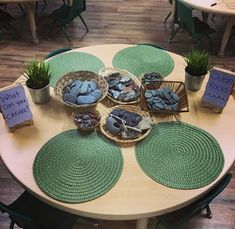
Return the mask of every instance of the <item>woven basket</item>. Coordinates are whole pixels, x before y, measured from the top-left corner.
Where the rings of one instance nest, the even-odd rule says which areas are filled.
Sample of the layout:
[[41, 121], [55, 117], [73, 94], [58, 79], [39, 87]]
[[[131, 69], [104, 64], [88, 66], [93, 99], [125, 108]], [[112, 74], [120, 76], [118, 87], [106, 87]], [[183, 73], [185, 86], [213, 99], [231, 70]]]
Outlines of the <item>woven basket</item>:
[[121, 143], [133, 143], [139, 141], [143, 139], [150, 133], [151, 129], [151, 128], [144, 132], [142, 134], [140, 137], [133, 139], [124, 139], [120, 136], [111, 134], [106, 128], [105, 123], [106, 125], [106, 120], [111, 112], [116, 109], [123, 109], [132, 112], [134, 112], [142, 116], [146, 117], [150, 117], [148, 113], [144, 111], [142, 111], [139, 107], [130, 105], [118, 105], [110, 109], [109, 110], [106, 114], [101, 117], [100, 124], [100, 128], [102, 133], [108, 138], [116, 142]]
[[[104, 77], [114, 73], [120, 73], [120, 74], [122, 77], [127, 76], [129, 76], [140, 89], [141, 87], [141, 83], [138, 78], [131, 73], [125, 70], [119, 69], [117, 67], [117, 69], [109, 67], [105, 67], [100, 70], [98, 74]], [[107, 93], [107, 97], [112, 101], [117, 104], [123, 105], [130, 104], [134, 104], [140, 101], [140, 96], [137, 97], [136, 100], [130, 101], [125, 102], [114, 99], [113, 97], [108, 94]]]
[[[170, 114], [184, 112], [189, 112], [189, 108], [187, 94], [186, 92], [184, 83], [179, 81], [162, 81], [160, 86], [158, 82], [156, 85], [153, 83], [149, 85], [142, 85], [141, 90], [141, 108], [146, 111], [151, 112], [162, 113], [166, 113]], [[171, 88], [173, 92], [177, 94], [180, 98], [178, 108], [176, 111], [150, 109], [148, 108], [146, 100], [144, 95], [147, 89], [152, 90], [156, 90], [160, 88]]]
[[[64, 104], [72, 108], [84, 108], [91, 107], [96, 105], [103, 100], [106, 96], [108, 92], [108, 84], [105, 80], [104, 78], [93, 72], [87, 71], [77, 71], [75, 72], [70, 72], [61, 77], [56, 83], [56, 85], [54, 89], [54, 92], [57, 98]], [[90, 80], [94, 81], [102, 92], [103, 93], [101, 98], [99, 100], [92, 104], [86, 104], [80, 105], [69, 103], [64, 102], [63, 99], [64, 90], [67, 85], [71, 84], [74, 80], [82, 80], [80, 81]]]

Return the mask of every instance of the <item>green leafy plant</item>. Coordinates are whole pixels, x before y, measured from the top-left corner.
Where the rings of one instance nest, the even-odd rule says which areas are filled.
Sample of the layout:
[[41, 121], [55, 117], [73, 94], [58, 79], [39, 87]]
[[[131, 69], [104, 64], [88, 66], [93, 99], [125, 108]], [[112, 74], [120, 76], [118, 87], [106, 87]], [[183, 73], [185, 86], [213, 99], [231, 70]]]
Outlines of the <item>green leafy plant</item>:
[[192, 49], [189, 53], [185, 55], [184, 60], [185, 58], [186, 66], [185, 71], [190, 74], [195, 76], [199, 76], [207, 74], [207, 72], [211, 70], [213, 66], [212, 62], [210, 61], [209, 54], [204, 51], [201, 51], [196, 49]]
[[49, 65], [42, 61], [38, 61], [35, 59], [27, 63], [25, 71], [23, 74], [27, 79], [26, 84], [29, 87], [33, 89], [40, 89], [48, 85], [52, 76], [52, 75], [50, 72]]

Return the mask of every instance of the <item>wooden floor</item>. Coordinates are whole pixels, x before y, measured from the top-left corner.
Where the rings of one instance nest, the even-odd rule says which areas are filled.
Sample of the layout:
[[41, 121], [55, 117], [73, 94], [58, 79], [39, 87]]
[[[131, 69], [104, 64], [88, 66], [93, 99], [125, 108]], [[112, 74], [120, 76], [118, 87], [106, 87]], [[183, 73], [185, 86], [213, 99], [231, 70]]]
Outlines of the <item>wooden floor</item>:
[[[91, 45], [109, 43], [129, 43], [133, 44], [144, 43], [151, 43], [160, 45], [171, 51], [179, 54], [183, 54], [191, 49], [194, 43], [190, 37], [186, 32], [179, 32], [176, 36], [172, 44], [166, 43], [170, 35], [168, 22], [164, 28], [162, 21], [171, 9], [167, 0], [150, 0], [146, 1], [134, 0], [112, 0], [108, 1], [100, 0], [87, 0], [87, 11], [83, 14], [89, 28], [89, 33], [85, 33], [85, 30], [79, 19], [76, 19], [72, 26], [67, 28], [68, 33], [72, 39], [74, 47], [81, 47]], [[50, 21], [47, 16], [53, 9], [57, 7], [60, 2], [50, 0], [44, 14], [37, 17], [37, 31], [40, 42], [39, 46], [31, 44], [31, 36], [27, 26], [27, 21], [20, 10], [17, 4], [8, 4], [7, 10], [17, 19], [13, 24], [18, 30], [21, 35], [21, 39], [15, 39], [13, 35], [10, 31], [5, 33], [0, 44], [0, 87], [8, 85], [21, 75], [25, 66], [25, 62], [35, 57], [39, 59], [44, 57], [51, 50], [69, 45], [61, 32], [57, 30], [53, 33], [53, 39], [47, 40]], [[211, 206], [214, 216], [210, 221], [201, 215], [184, 225], [183, 229], [235, 229], [235, 178], [233, 178], [227, 189], [212, 202]], [[217, 58], [215, 54], [218, 51], [224, 26], [226, 22], [226, 18], [221, 16], [216, 16], [214, 23], [209, 19], [210, 25], [218, 31], [213, 37], [214, 50], [211, 52], [212, 58], [216, 66], [235, 71], [235, 37], [232, 38], [227, 47], [224, 58]], [[14, 180], [0, 161], [0, 199], [2, 202], [9, 203], [17, 197], [23, 190]], [[101, 228], [108, 229], [135, 229], [135, 221], [101, 221]], [[7, 229], [9, 224], [8, 219], [6, 215], [0, 214], [0, 229]], [[94, 227], [84, 224], [77, 224], [73, 229], [89, 229]], [[149, 229], [154, 229], [155, 219], [151, 219], [149, 225]], [[202, 48], [208, 50], [209, 45], [206, 39]], [[235, 177], [235, 169], [233, 168], [232, 172]], [[40, 8], [44, 5], [40, 2]], [[5, 144], [3, 143], [0, 138], [0, 144]]]

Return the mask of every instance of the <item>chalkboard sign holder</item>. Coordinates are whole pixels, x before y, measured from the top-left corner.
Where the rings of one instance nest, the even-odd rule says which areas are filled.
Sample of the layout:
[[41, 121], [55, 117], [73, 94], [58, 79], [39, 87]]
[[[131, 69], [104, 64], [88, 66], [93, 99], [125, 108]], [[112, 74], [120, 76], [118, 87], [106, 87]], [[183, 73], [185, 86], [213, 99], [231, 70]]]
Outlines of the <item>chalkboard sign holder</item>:
[[[30, 110], [28, 105], [28, 101], [26, 97], [23, 88], [23, 95], [22, 99], [24, 99], [24, 102], [28, 108], [29, 111], [28, 112], [29, 115], [26, 118], [25, 116], [25, 120], [23, 120], [17, 123], [10, 125], [7, 122], [10, 131], [13, 132], [15, 132], [17, 128], [24, 126], [33, 125], [32, 114]], [[21, 83], [16, 83], [11, 85], [0, 89], [0, 93], [2, 92], [6, 92], [13, 89], [18, 87], [22, 87]], [[0, 103], [0, 113], [1, 113], [3, 117], [6, 122], [7, 117], [4, 117], [8, 114], [3, 110]], [[22, 107], [22, 104], [21, 105]]]
[[229, 97], [232, 93], [235, 81], [235, 73], [230, 71], [219, 68], [213, 68], [210, 73], [208, 82], [207, 83], [205, 91], [202, 98], [202, 106], [210, 108], [214, 110], [218, 113], [222, 113], [223, 110], [229, 98]]

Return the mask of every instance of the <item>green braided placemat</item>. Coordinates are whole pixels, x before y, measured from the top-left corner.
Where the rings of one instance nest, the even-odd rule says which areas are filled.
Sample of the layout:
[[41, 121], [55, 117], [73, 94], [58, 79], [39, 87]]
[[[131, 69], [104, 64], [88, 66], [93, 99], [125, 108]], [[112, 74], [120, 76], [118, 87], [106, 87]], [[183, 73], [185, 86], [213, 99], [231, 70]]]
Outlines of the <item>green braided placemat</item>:
[[215, 138], [205, 131], [194, 126], [180, 122], [164, 122], [155, 125], [148, 136], [136, 146], [135, 151], [137, 160], [140, 166], [148, 176], [160, 183], [169, 187], [179, 189], [196, 189], [207, 185], [216, 179], [223, 169], [224, 161], [223, 154], [220, 147]]
[[139, 46], [129, 47], [121, 50], [114, 56], [113, 61], [113, 65], [115, 68], [119, 68], [124, 69], [130, 72], [136, 76], [139, 77], [144, 73], [151, 72], [159, 72], [165, 77], [171, 73], [174, 67], [174, 62], [173, 60], [167, 52], [161, 49], [154, 47], [146, 45], [137, 45]]
[[81, 134], [76, 130], [70, 130], [61, 133], [52, 138], [41, 148], [36, 157], [33, 166], [33, 172], [36, 182], [42, 191], [55, 199], [65, 202], [74, 203], [78, 203], [88, 201], [96, 198], [107, 192], [113, 187], [120, 177], [123, 165], [123, 160], [120, 148], [114, 143], [108, 140], [95, 132], [85, 134]]
[[104, 65], [102, 61], [97, 57], [93, 55], [87, 53], [79, 52], [67, 52], [69, 53], [64, 53], [56, 56], [47, 61], [50, 67], [50, 71], [52, 72], [52, 78], [50, 82], [51, 87], [55, 87], [56, 81], [60, 78], [65, 74], [69, 72], [76, 71], [84, 70], [91, 71], [97, 73], [100, 69], [104, 67]]

